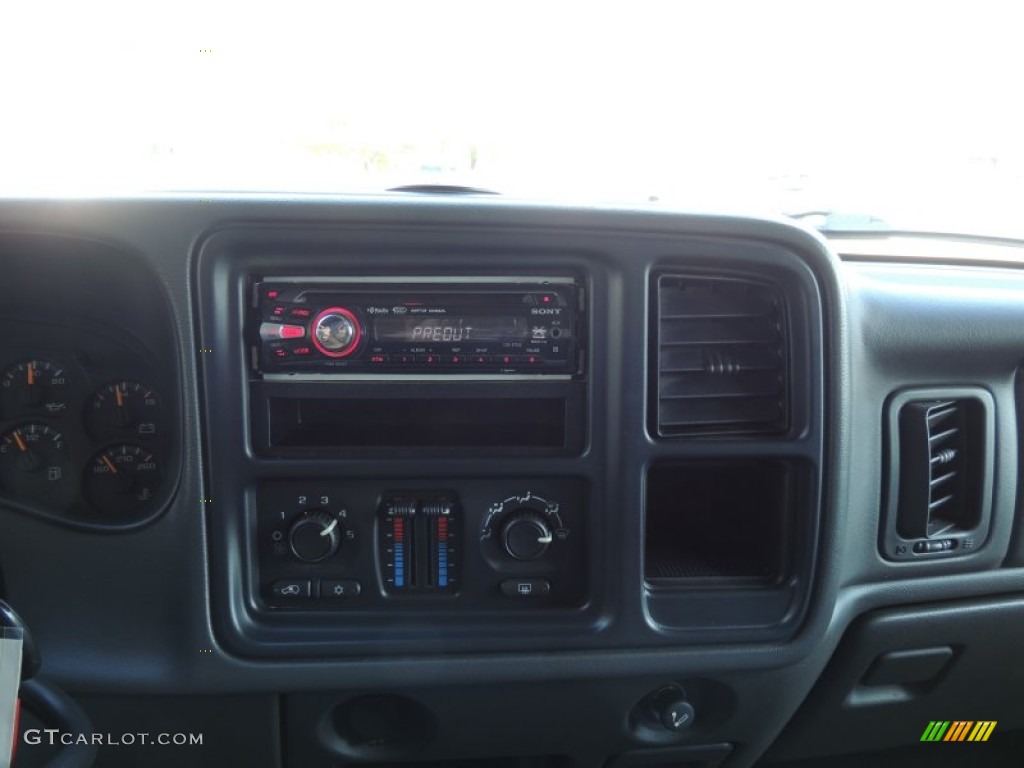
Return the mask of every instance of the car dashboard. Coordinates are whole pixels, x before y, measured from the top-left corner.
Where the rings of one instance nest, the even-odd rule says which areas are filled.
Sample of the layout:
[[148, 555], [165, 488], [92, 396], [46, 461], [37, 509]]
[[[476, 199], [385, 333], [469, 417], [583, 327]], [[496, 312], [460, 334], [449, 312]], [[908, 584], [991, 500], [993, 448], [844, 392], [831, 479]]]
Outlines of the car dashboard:
[[[885, 245], [860, 250], [781, 220], [618, 207], [553, 206], [479, 197], [179, 195], [128, 198], [0, 200], [0, 596], [19, 610], [42, 653], [42, 675], [73, 695], [99, 732], [202, 731], [200, 747], [101, 747], [98, 765], [752, 766], [918, 746], [933, 721], [998, 723], [992, 740], [963, 748], [999, 750], [1024, 724], [1016, 694], [1024, 675], [1012, 662], [1024, 624], [1024, 547], [1018, 497], [1020, 369], [1024, 356], [1024, 271], [973, 243], [937, 241], [941, 258], [906, 258]], [[43, 764], [52, 754], [21, 743], [17, 765]]]

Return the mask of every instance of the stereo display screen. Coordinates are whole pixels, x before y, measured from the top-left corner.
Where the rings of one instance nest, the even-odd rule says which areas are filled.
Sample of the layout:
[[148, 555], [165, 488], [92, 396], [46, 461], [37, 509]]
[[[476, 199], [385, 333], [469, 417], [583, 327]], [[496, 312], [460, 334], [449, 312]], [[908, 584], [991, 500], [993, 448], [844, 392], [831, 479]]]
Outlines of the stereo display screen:
[[528, 339], [530, 335], [526, 317], [508, 316], [443, 316], [391, 317], [373, 319], [373, 334], [376, 341], [402, 341], [412, 343], [494, 341], [515, 341]]

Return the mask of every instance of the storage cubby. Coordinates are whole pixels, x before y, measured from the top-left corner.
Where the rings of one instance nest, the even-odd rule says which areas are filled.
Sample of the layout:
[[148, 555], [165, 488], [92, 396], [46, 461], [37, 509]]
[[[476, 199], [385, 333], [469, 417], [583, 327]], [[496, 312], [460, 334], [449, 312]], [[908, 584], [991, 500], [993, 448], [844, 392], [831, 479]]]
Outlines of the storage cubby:
[[696, 584], [702, 581], [774, 584], [784, 579], [790, 569], [796, 504], [795, 469], [788, 462], [769, 460], [732, 460], [728, 461], [673, 461], [654, 464], [647, 474], [645, 572], [648, 583], [653, 585]]

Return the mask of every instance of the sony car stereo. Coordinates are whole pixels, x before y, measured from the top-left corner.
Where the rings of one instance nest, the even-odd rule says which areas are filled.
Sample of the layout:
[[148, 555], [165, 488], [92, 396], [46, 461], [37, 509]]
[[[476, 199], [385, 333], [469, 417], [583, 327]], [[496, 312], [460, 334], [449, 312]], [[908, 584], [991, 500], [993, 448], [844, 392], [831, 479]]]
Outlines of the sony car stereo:
[[572, 377], [582, 373], [584, 347], [581, 338], [585, 328], [583, 286], [570, 277], [506, 278], [426, 278], [422, 277], [274, 278], [255, 282], [251, 326], [256, 369], [264, 373], [336, 374], [426, 374], [471, 375], [482, 373]]

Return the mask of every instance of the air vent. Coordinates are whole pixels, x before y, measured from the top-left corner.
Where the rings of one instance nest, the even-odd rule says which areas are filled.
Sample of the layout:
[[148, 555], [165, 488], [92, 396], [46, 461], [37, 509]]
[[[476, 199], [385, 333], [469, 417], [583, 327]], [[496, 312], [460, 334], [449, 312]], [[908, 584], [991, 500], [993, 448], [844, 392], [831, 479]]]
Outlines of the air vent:
[[909, 560], [970, 554], [984, 546], [990, 529], [995, 455], [994, 401], [987, 391], [975, 388], [911, 390], [894, 395], [888, 405], [888, 460], [887, 501], [879, 548], [891, 560]]
[[787, 352], [785, 311], [781, 291], [772, 285], [740, 279], [663, 275], [657, 279], [656, 353], [656, 430], [659, 437], [707, 433], [759, 433], [784, 431], [788, 426]]
[[900, 487], [898, 521], [898, 533], [908, 539], [941, 537], [957, 530], [970, 530], [977, 526], [980, 516], [979, 473], [974, 465], [984, 457], [978, 441], [981, 432], [977, 414], [977, 400], [932, 400], [909, 402], [900, 410]]

